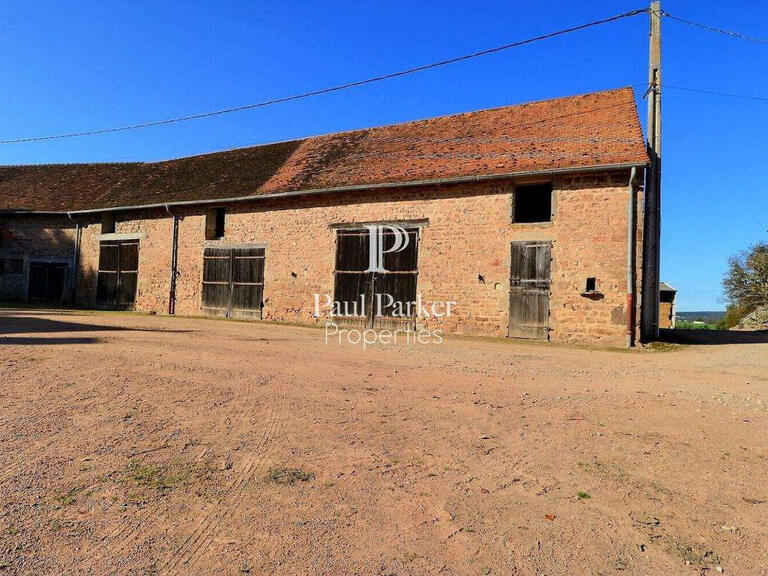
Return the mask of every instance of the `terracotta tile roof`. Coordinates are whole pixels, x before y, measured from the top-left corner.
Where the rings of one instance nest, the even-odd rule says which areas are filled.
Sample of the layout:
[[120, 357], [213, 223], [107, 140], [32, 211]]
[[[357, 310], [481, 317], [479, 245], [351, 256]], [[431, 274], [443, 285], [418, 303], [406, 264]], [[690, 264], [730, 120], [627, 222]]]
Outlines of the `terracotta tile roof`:
[[0, 210], [72, 211], [202, 200], [213, 200], [342, 187], [357, 187], [504, 174], [622, 164], [644, 164], [648, 161], [632, 88], [614, 90], [423, 120], [376, 128], [346, 132], [151, 163], [0, 166]]

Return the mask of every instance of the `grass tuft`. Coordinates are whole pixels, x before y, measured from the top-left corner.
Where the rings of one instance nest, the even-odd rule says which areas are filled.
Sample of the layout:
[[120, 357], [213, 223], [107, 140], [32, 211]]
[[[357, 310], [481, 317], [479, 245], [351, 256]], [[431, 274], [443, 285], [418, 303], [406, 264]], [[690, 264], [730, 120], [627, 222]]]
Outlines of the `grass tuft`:
[[291, 485], [298, 481], [307, 482], [315, 479], [315, 474], [301, 469], [281, 467], [276, 467], [268, 470], [266, 477], [267, 480], [278, 484]]
[[83, 487], [75, 487], [65, 494], [57, 496], [55, 500], [59, 505], [64, 506], [68, 506], [74, 504], [77, 500], [77, 495], [82, 491]]
[[170, 489], [187, 479], [190, 470], [183, 468], [171, 470], [152, 465], [145, 464], [135, 461], [131, 463], [125, 478], [139, 486], [157, 489], [163, 491]]

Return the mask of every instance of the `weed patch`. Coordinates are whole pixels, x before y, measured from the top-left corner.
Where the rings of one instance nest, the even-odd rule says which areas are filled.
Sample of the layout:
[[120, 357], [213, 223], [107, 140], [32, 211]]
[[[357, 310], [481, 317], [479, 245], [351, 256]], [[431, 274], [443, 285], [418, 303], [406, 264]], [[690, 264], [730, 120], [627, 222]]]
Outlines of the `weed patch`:
[[83, 487], [75, 487], [65, 494], [57, 496], [54, 500], [61, 506], [68, 506], [73, 504], [77, 501], [77, 497], [79, 493], [83, 490]]
[[186, 481], [189, 477], [190, 471], [188, 467], [179, 465], [162, 467], [157, 465], [143, 464], [134, 460], [129, 467], [123, 479], [133, 483], [137, 486], [156, 489], [162, 491], [166, 491], [181, 483]]
[[271, 482], [286, 485], [291, 485], [298, 481], [305, 482], [313, 480], [315, 478], [315, 474], [301, 469], [281, 467], [275, 467], [277, 468], [272, 468], [267, 472], [266, 479]]

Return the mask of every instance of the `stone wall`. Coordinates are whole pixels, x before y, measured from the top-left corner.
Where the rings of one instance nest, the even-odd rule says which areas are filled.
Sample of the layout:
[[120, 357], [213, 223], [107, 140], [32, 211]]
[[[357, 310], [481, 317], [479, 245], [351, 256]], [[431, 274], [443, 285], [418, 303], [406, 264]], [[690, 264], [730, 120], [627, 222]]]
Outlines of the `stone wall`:
[[[575, 175], [554, 180], [553, 222], [542, 224], [516, 224], [509, 221], [513, 184], [504, 181], [318, 195], [228, 205], [224, 239], [216, 241], [205, 241], [205, 210], [199, 207], [180, 210], [176, 314], [201, 314], [202, 249], [208, 245], [262, 244], [266, 246], [265, 284], [263, 318], [267, 320], [313, 323], [314, 293], [332, 295], [336, 237], [332, 225], [384, 221], [426, 220], [420, 240], [418, 290], [426, 301], [456, 301], [451, 317], [421, 322], [427, 327], [455, 333], [502, 336], [507, 333], [510, 248], [511, 241], [530, 240], [552, 241], [551, 340], [622, 346], [626, 339], [626, 291], [628, 171], [605, 174]], [[168, 310], [172, 221], [164, 210], [117, 215], [116, 233], [141, 233], [137, 310], [164, 313]], [[94, 304], [100, 223], [94, 220], [84, 226], [82, 240], [79, 300], [82, 305]], [[583, 295], [587, 277], [597, 278], [596, 294]], [[640, 271], [640, 231], [643, 223], [638, 221], [637, 263]]]
[[[28, 215], [24, 216], [0, 215], [0, 259], [4, 260], [4, 269], [0, 275], [0, 300], [11, 301], [22, 301], [27, 300], [30, 262], [36, 261], [47, 262], [60, 262], [68, 265], [68, 275], [71, 271], [74, 248], [74, 224], [65, 216], [46, 216]], [[22, 260], [21, 274], [10, 273], [9, 260]], [[66, 280], [70, 280], [69, 275]]]
[[659, 328], [664, 329], [673, 328], [673, 302], [660, 302], [659, 307]]

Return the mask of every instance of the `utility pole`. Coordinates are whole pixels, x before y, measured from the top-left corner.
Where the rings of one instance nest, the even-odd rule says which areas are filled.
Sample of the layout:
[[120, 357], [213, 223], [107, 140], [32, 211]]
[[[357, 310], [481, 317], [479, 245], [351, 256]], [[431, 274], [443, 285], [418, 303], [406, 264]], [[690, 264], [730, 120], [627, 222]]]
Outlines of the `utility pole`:
[[659, 312], [660, 253], [661, 209], [661, 13], [660, 0], [651, 2], [649, 13], [650, 24], [649, 45], [649, 69], [648, 88], [646, 94], [648, 104], [647, 113], [647, 147], [650, 158], [650, 166], [646, 176], [644, 215], [643, 270], [641, 330], [644, 341], [654, 340], [659, 338], [658, 316]]

